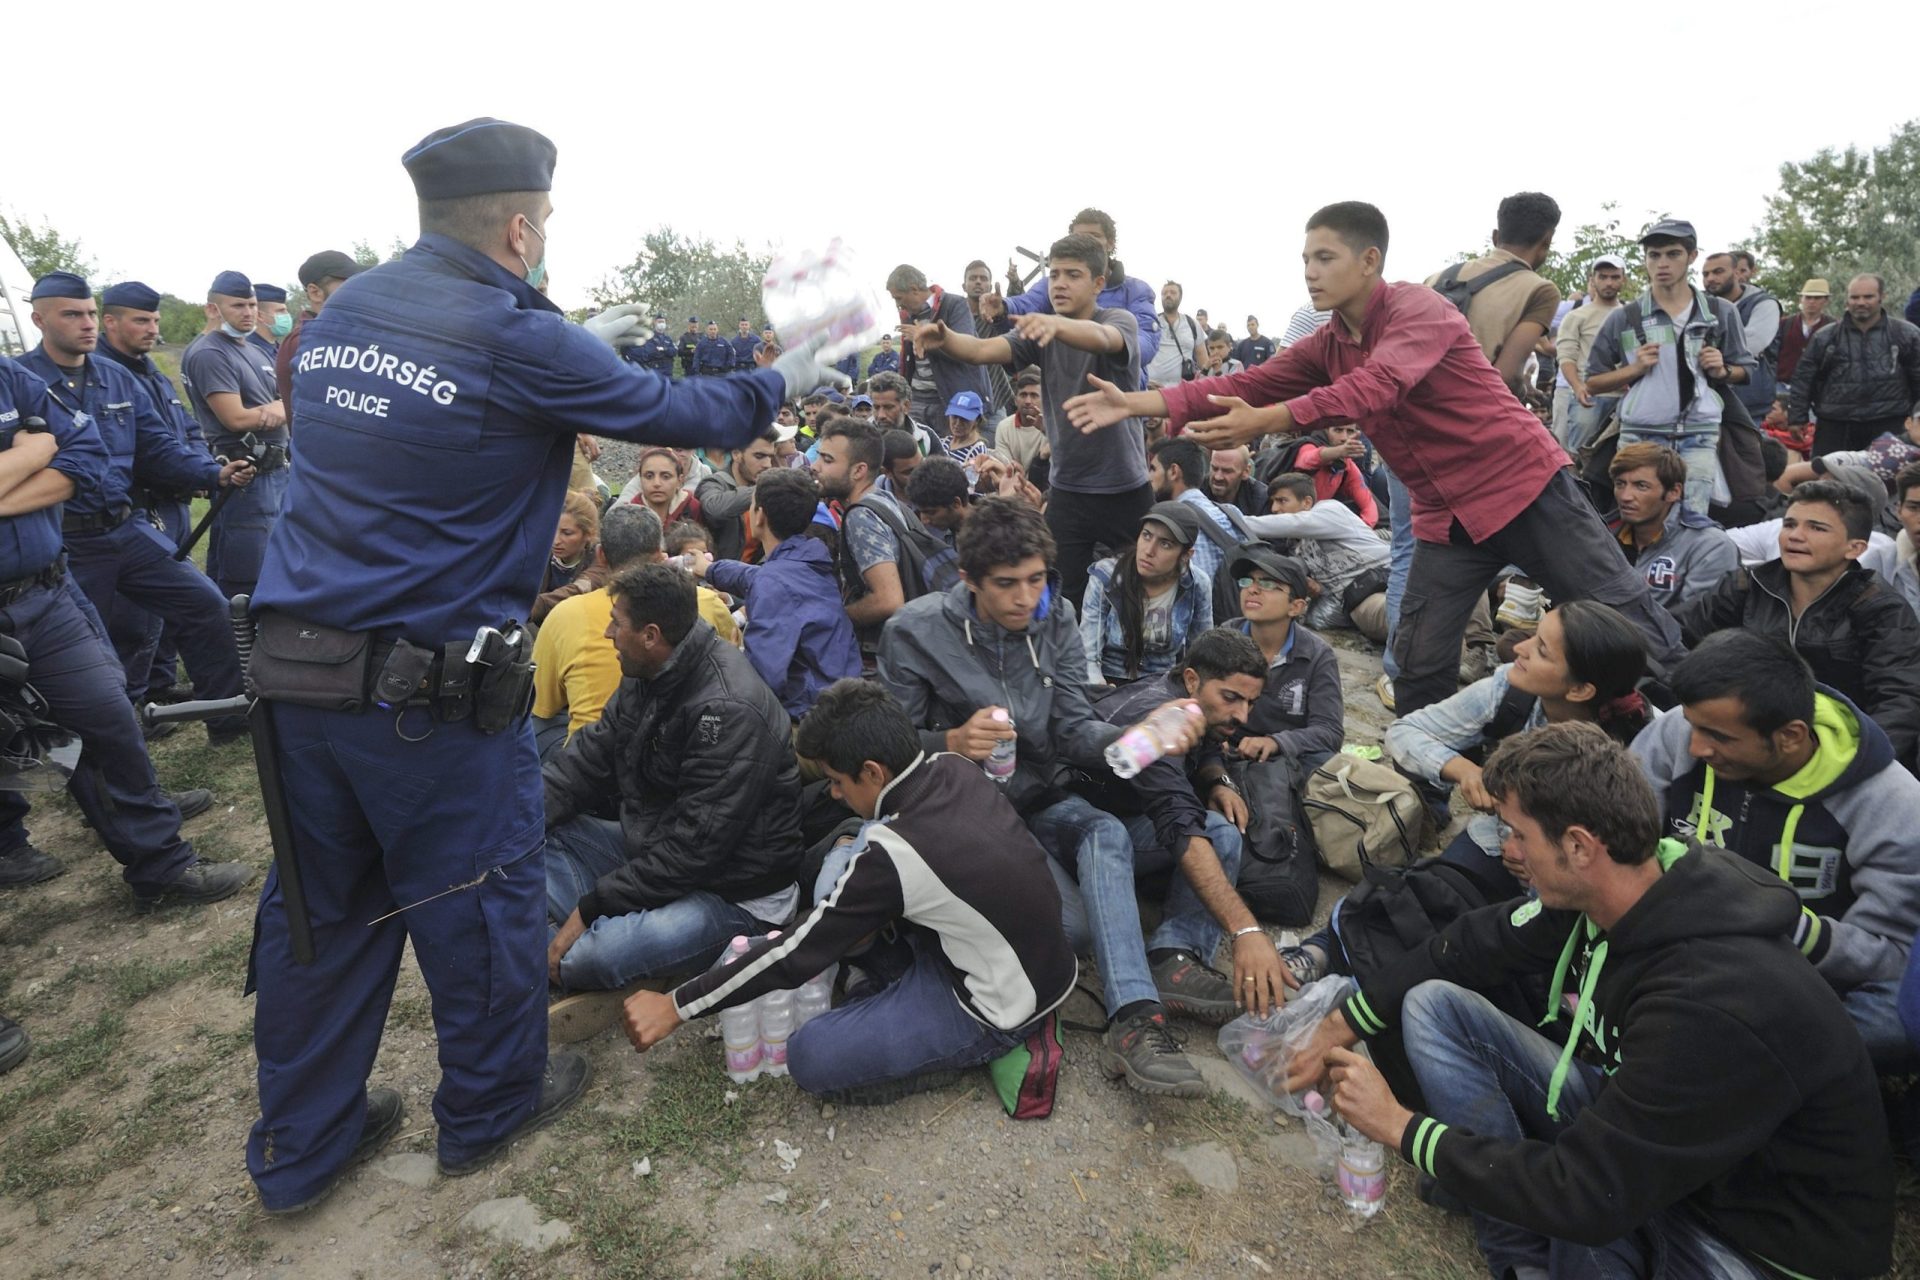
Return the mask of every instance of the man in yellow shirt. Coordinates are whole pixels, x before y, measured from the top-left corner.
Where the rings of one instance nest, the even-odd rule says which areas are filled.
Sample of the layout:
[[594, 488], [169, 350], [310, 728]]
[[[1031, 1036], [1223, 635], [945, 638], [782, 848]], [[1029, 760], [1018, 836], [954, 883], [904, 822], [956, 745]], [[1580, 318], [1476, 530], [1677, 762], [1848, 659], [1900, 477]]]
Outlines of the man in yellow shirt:
[[[561, 601], [540, 626], [534, 646], [536, 738], [543, 761], [560, 748], [574, 732], [598, 719], [622, 677], [617, 655], [606, 633], [611, 621], [611, 600], [603, 588]], [[625, 503], [614, 506], [602, 520], [598, 555], [611, 572], [632, 565], [666, 560], [659, 518], [642, 504]], [[739, 632], [724, 596], [703, 586], [698, 589], [698, 612], [726, 642], [739, 645]]]

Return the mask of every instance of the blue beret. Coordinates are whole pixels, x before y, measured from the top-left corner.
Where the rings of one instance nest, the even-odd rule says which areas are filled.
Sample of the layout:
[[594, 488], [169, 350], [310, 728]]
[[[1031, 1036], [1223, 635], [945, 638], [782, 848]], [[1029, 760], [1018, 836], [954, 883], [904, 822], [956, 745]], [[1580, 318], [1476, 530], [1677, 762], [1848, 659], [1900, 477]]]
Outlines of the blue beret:
[[214, 279], [209, 289], [210, 293], [239, 298], [252, 297], [254, 293], [254, 287], [249, 278], [242, 273], [230, 270], [220, 272]]
[[102, 296], [102, 305], [110, 307], [123, 307], [141, 311], [158, 311], [160, 302], [160, 294], [143, 283], [135, 281], [126, 281], [107, 287]]
[[55, 271], [40, 277], [31, 289], [30, 300], [37, 300], [45, 298], [92, 299], [92, 293], [87, 281], [79, 275], [63, 271]]
[[257, 300], [264, 302], [285, 303], [287, 296], [286, 290], [278, 286], [266, 284], [260, 284], [255, 286], [254, 290]]
[[437, 200], [508, 191], [549, 191], [558, 150], [550, 140], [530, 128], [491, 118], [479, 118], [430, 133], [401, 157], [414, 185], [419, 199]]

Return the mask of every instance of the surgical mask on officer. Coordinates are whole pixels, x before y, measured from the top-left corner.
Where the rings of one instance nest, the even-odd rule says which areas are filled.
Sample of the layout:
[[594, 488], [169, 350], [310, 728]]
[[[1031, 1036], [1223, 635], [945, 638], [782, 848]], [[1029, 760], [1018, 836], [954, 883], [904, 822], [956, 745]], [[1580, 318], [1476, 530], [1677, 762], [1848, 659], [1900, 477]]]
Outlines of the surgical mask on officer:
[[654, 323], [653, 328], [654, 332], [660, 334], [664, 334], [667, 329], [666, 322], [662, 321]]
[[271, 334], [277, 338], [285, 338], [291, 333], [293, 326], [293, 318], [290, 312], [283, 311], [273, 317], [270, 327]]
[[527, 229], [540, 239], [542, 246], [542, 258], [537, 264], [528, 265], [524, 255], [518, 255], [525, 269], [524, 279], [528, 285], [537, 290], [543, 285], [547, 274], [546, 254], [545, 250], [546, 240], [544, 234], [529, 219], [525, 219]]
[[223, 321], [221, 325], [221, 331], [225, 334], [237, 340], [243, 340], [248, 337], [248, 332], [237, 329], [229, 323]]

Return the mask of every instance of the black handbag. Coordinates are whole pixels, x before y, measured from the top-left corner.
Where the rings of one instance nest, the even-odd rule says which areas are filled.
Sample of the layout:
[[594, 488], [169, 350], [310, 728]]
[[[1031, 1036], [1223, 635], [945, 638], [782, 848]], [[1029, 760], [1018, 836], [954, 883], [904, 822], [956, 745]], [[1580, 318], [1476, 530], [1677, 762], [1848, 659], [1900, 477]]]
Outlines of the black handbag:
[[1288, 925], [1304, 925], [1311, 921], [1318, 898], [1317, 853], [1312, 830], [1302, 803], [1303, 782], [1293, 759], [1280, 754], [1265, 762], [1236, 761], [1229, 764], [1229, 776], [1247, 804], [1249, 815], [1236, 887], [1242, 899], [1259, 920]]

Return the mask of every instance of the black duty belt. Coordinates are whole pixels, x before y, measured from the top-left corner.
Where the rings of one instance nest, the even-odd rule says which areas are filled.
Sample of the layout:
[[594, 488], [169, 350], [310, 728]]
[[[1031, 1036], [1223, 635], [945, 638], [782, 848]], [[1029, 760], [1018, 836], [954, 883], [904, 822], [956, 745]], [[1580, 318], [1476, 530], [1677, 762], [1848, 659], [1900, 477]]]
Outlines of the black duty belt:
[[130, 517], [132, 510], [131, 506], [123, 505], [110, 511], [90, 514], [64, 513], [62, 523], [63, 535], [94, 534], [112, 530], [125, 523]]
[[64, 559], [56, 559], [52, 564], [34, 574], [8, 581], [0, 582], [0, 607], [9, 606], [31, 590], [41, 587], [50, 587], [60, 582], [66, 573]]

